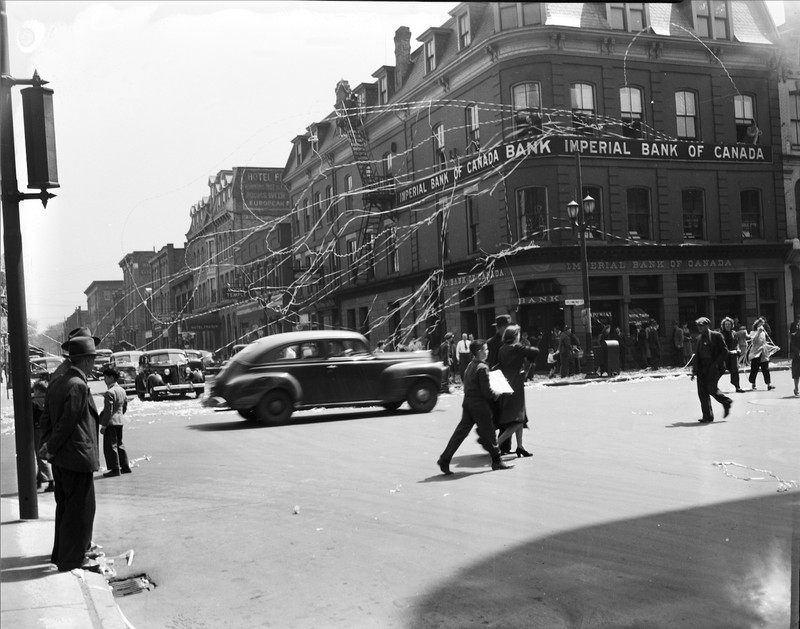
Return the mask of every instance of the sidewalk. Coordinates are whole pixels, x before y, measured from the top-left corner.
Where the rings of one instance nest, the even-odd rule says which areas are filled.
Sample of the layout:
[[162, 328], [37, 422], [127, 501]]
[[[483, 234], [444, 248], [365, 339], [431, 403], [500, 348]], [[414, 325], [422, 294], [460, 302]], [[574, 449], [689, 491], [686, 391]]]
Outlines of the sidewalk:
[[79, 570], [60, 573], [49, 562], [54, 532], [54, 505], [41, 499], [38, 504], [39, 520], [20, 520], [17, 497], [1, 497], [0, 578], [2, 593], [0, 597], [0, 626], [23, 629], [41, 627], [57, 627], [61, 629], [131, 629], [117, 605], [110, 586], [102, 574]]

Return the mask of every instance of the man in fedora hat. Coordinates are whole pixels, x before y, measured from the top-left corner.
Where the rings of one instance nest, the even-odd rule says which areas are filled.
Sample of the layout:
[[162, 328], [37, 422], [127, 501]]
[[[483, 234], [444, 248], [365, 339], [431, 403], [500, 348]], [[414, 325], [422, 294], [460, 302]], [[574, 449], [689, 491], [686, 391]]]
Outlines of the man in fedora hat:
[[700, 317], [695, 321], [700, 334], [697, 340], [695, 353], [691, 360], [692, 368], [692, 379], [697, 379], [697, 393], [701, 404], [702, 414], [701, 423], [709, 423], [714, 421], [714, 416], [710, 401], [710, 396], [722, 404], [724, 411], [724, 417], [729, 416], [732, 400], [719, 391], [718, 382], [724, 371], [729, 352], [723, 336], [720, 332], [710, 330], [710, 320], [705, 317]]
[[91, 544], [93, 525], [96, 508], [93, 473], [99, 470], [98, 429], [99, 414], [88, 386], [88, 375], [92, 370], [96, 355], [96, 343], [92, 336], [73, 336], [66, 344], [71, 367], [47, 402], [51, 420], [50, 433], [40, 450], [41, 457], [51, 461], [55, 482], [56, 516], [54, 544], [51, 559], [61, 572], [79, 568], [99, 571], [99, 563], [85, 556]]

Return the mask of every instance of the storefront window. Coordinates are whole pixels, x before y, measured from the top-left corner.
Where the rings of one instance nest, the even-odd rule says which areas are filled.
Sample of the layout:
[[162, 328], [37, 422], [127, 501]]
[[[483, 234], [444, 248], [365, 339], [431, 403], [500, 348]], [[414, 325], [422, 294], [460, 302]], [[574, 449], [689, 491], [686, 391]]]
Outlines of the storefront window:
[[743, 290], [743, 274], [739, 273], [718, 273], [714, 275], [715, 283], [715, 287], [716, 291], [739, 291]]
[[660, 294], [661, 290], [660, 281], [661, 277], [657, 275], [640, 275], [638, 276], [630, 276], [629, 281], [631, 294]]
[[695, 292], [707, 292], [707, 287], [706, 282], [707, 276], [704, 274], [679, 274], [677, 277], [677, 286], [678, 292], [690, 293]]

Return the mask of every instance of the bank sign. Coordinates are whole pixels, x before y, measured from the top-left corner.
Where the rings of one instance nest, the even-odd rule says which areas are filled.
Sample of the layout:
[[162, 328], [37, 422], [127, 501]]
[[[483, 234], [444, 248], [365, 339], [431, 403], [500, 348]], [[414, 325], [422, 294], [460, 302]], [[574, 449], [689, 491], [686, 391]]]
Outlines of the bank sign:
[[398, 205], [413, 202], [430, 194], [440, 192], [469, 179], [495, 170], [509, 162], [530, 158], [573, 155], [577, 153], [582, 156], [646, 160], [658, 160], [752, 164], [772, 164], [771, 147], [744, 144], [724, 145], [677, 141], [654, 141], [634, 139], [597, 139], [553, 136], [545, 138], [507, 143], [464, 158], [454, 167], [437, 173], [428, 178], [399, 187], [397, 194]]

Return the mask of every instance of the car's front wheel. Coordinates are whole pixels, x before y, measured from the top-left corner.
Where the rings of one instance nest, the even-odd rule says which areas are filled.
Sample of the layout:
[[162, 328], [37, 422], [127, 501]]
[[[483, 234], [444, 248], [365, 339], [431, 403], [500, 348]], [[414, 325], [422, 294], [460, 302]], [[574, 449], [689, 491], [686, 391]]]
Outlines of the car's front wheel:
[[417, 412], [428, 412], [432, 410], [436, 404], [438, 397], [438, 390], [434, 384], [426, 380], [418, 380], [411, 387], [407, 395], [407, 401], [412, 411]]
[[292, 413], [293, 409], [290, 396], [284, 391], [278, 389], [267, 392], [261, 399], [258, 404], [256, 411], [256, 417], [258, 421], [264, 424], [280, 423], [288, 420]]

